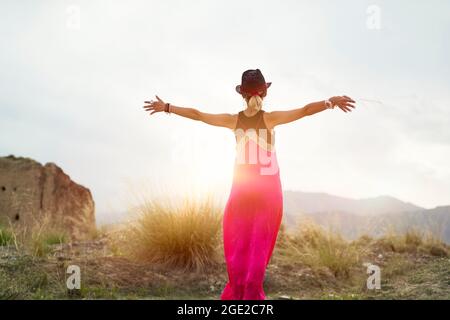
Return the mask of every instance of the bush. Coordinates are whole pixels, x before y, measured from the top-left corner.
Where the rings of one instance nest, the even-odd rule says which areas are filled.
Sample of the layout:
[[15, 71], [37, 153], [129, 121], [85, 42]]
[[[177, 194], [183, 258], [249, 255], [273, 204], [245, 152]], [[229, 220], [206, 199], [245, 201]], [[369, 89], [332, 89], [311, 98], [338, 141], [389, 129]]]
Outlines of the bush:
[[411, 229], [402, 234], [395, 233], [394, 231], [391, 231], [382, 238], [378, 239], [378, 243], [383, 249], [401, 253], [419, 253], [417, 252], [438, 256], [448, 256], [448, 246], [442, 242], [440, 238], [431, 233], [421, 232], [415, 229]]
[[359, 260], [359, 252], [357, 246], [347, 242], [338, 234], [330, 231], [326, 231], [322, 228], [315, 224], [303, 222], [297, 230], [291, 237], [289, 243], [285, 248], [281, 250], [280, 254], [292, 262], [300, 262], [308, 266], [314, 270], [319, 271], [325, 267], [331, 271], [335, 277], [348, 277], [352, 268], [358, 264]]
[[218, 251], [221, 241], [221, 210], [215, 207], [211, 200], [197, 201], [191, 201], [185, 200], [181, 205], [173, 205], [169, 203], [150, 201], [135, 209], [138, 215], [137, 221], [132, 222], [124, 234], [124, 238], [121, 242], [125, 253], [136, 259], [168, 268], [202, 271], [217, 264], [219, 259]]

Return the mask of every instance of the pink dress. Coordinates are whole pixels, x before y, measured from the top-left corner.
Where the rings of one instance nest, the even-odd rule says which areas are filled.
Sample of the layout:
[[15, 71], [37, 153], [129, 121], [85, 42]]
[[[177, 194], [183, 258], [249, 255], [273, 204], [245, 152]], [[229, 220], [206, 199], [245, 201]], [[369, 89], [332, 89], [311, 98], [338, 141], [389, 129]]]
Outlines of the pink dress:
[[282, 191], [276, 154], [273, 145], [274, 138], [273, 130], [269, 131], [265, 125], [263, 115], [264, 111], [260, 111], [252, 117], [247, 117], [243, 112], [239, 113], [235, 132], [237, 143], [237, 151], [232, 188], [225, 208], [223, 220], [223, 230], [224, 252], [227, 265], [228, 281], [221, 295], [221, 300], [265, 300], [263, 285], [266, 268], [270, 260], [276, 241], [282, 217], [283, 204]]

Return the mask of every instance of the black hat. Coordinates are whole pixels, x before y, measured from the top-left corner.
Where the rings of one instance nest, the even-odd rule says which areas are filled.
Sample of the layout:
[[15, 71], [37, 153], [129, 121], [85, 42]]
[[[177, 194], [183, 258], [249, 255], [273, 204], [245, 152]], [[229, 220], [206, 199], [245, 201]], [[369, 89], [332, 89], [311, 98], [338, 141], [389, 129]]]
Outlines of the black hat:
[[236, 85], [236, 91], [240, 94], [248, 95], [252, 96], [253, 95], [257, 95], [259, 91], [265, 90], [271, 86], [271, 82], [266, 82], [263, 75], [259, 69], [255, 70], [251, 69], [246, 71], [242, 74], [242, 78], [241, 85]]

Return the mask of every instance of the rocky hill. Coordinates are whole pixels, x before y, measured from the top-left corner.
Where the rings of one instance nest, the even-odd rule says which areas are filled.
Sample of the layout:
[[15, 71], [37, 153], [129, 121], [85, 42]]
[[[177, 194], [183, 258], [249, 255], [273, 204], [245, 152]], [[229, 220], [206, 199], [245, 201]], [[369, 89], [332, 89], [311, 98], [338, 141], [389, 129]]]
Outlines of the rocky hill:
[[72, 238], [80, 238], [95, 228], [95, 221], [94, 202], [90, 190], [76, 183], [54, 163], [48, 163], [43, 165], [38, 162], [28, 158], [9, 156], [0, 158], [0, 221], [25, 226], [40, 222], [45, 218], [50, 220], [53, 225], [63, 228]]

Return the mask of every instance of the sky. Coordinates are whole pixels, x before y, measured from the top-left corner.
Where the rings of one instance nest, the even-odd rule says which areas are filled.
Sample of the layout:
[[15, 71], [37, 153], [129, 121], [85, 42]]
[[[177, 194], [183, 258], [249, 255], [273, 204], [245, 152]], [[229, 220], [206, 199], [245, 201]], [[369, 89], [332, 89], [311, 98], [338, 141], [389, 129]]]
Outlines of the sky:
[[338, 110], [329, 110], [276, 128], [276, 146], [282, 184], [285, 190], [324, 192], [344, 197], [361, 198], [389, 195], [428, 208], [450, 204], [450, 43], [450, 2], [444, 0], [418, 1], [367, 1], [355, 0], [333, 1], [209, 1], [205, 0], [123, 1], [115, 0], [23, 1], [1, 0], [0, 5], [0, 157], [11, 154], [33, 158], [41, 163], [55, 162], [75, 181], [89, 188], [95, 200], [98, 221], [104, 223], [116, 219], [143, 197], [173, 197], [177, 195], [210, 193], [225, 202], [231, 186], [235, 146], [233, 131], [162, 113], [150, 116], [142, 110], [143, 101], [158, 97], [177, 106], [193, 107], [208, 113], [236, 113], [244, 108], [244, 100], [234, 91], [244, 70], [259, 68], [272, 84], [264, 101], [265, 111], [293, 109], [337, 95], [349, 95], [357, 101], [357, 110], [348, 114]]

